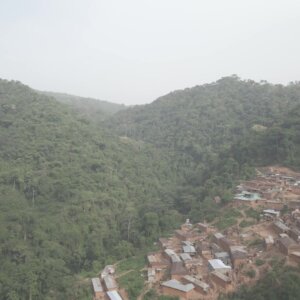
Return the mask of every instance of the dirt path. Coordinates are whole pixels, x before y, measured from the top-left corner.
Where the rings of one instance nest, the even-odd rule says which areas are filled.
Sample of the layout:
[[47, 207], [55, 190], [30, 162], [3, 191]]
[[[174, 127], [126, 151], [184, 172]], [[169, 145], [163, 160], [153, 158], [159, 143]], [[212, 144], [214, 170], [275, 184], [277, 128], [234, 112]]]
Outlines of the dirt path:
[[132, 271], [136, 271], [132, 269], [130, 270], [129, 270], [117, 275], [118, 276], [115, 276], [116, 279], [128, 274], [129, 273], [134, 272]]

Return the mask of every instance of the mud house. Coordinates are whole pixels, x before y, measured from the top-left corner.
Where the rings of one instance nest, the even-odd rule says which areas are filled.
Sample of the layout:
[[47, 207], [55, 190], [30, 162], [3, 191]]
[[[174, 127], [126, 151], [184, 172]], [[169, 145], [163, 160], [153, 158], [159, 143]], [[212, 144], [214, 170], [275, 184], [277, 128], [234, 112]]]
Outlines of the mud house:
[[289, 237], [278, 238], [278, 245], [280, 252], [286, 255], [288, 255], [292, 252], [295, 252], [300, 251], [300, 245], [298, 244], [293, 240]]
[[300, 233], [299, 229], [295, 228], [291, 228], [293, 229], [290, 229], [289, 234], [290, 237], [297, 242], [299, 242], [300, 240]]
[[191, 283], [195, 286], [195, 290], [200, 293], [202, 294], [206, 294], [209, 293], [210, 289], [210, 288], [209, 284], [206, 283], [201, 280], [195, 278], [189, 275], [187, 275], [183, 277], [182, 280], [187, 283]]
[[227, 276], [222, 273], [218, 272], [219, 271], [215, 271], [211, 273], [211, 280], [215, 283], [217, 287], [220, 287], [226, 291], [230, 289], [231, 285], [231, 281], [230, 277]]
[[107, 291], [117, 290], [118, 288], [117, 284], [113, 276], [108, 275], [103, 278], [103, 279], [105, 287]]
[[208, 267], [209, 271], [214, 272], [212, 271], [217, 271], [221, 273], [225, 274], [231, 271], [231, 267], [227, 265], [224, 264], [222, 260], [218, 259], [211, 259], [213, 260], [208, 260]]
[[178, 256], [173, 256], [172, 259], [172, 263], [170, 272], [172, 280], [173, 279], [179, 279], [183, 276], [188, 274], [188, 272], [183, 263]]
[[264, 240], [265, 245], [265, 249], [268, 250], [272, 248], [274, 244], [274, 240], [272, 236], [270, 235], [268, 235]]
[[122, 298], [118, 292], [116, 291], [108, 291], [107, 294], [108, 299], [111, 300], [122, 300]]
[[235, 268], [239, 267], [242, 264], [244, 264], [248, 257], [248, 253], [245, 246], [231, 246], [230, 249], [230, 255], [232, 263], [234, 267]]
[[97, 276], [96, 278], [92, 278], [92, 283], [94, 295], [94, 299], [97, 300], [102, 298], [104, 294], [104, 291], [100, 280]]
[[279, 234], [284, 233], [288, 233], [290, 231], [289, 227], [284, 224], [284, 223], [280, 221], [277, 221], [273, 223], [273, 228], [275, 231], [275, 232]]
[[216, 259], [220, 259], [224, 264], [229, 265], [231, 264], [230, 256], [228, 252], [218, 252], [214, 253], [214, 258]]
[[183, 284], [178, 281], [174, 279], [167, 281], [162, 283], [162, 291], [164, 295], [168, 295], [178, 297], [181, 299], [185, 299], [186, 300], [191, 298], [193, 290], [195, 289], [194, 285], [190, 283], [186, 284]]

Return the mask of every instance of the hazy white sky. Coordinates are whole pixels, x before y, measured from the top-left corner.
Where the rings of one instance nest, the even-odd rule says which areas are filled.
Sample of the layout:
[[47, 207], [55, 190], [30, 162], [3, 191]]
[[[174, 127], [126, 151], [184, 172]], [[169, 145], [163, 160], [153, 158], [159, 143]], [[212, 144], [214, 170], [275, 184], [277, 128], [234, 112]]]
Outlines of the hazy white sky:
[[286, 83], [290, 81], [300, 80], [300, 0], [294, 0], [104, 0], [0, 0], [0, 78], [19, 80], [37, 89], [64, 92], [129, 104], [137, 104], [149, 102], [170, 91], [213, 81], [225, 76], [236, 74], [243, 78], [249, 78], [257, 80], [265, 79], [275, 83]]

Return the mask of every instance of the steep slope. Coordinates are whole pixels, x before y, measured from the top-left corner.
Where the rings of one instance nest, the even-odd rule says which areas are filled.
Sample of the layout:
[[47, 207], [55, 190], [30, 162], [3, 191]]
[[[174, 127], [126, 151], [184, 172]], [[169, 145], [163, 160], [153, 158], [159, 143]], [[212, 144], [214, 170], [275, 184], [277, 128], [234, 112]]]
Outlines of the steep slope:
[[[119, 112], [106, 122], [106, 125], [117, 133], [138, 140], [147, 141], [168, 152], [173, 161], [177, 161], [179, 173], [184, 177], [183, 183], [179, 186], [175, 197], [176, 205], [180, 212], [187, 215], [194, 220], [215, 218], [219, 208], [210, 201], [216, 196], [220, 196], [224, 204], [231, 199], [231, 190], [237, 179], [245, 179], [254, 175], [254, 165], [260, 164], [259, 157], [254, 153], [250, 155], [247, 151], [253, 130], [274, 128], [286, 113], [293, 110], [300, 102], [300, 83], [292, 84], [286, 86], [269, 84], [265, 82], [243, 81], [235, 76], [220, 79], [214, 83], [174, 92], [160, 98], [148, 105], [138, 106]], [[274, 149], [274, 141], [268, 139], [264, 148]], [[265, 157], [271, 158], [266, 151]], [[239, 148], [244, 145], [243, 149]]]
[[274, 164], [279, 164], [288, 166], [293, 168], [300, 169], [300, 104], [287, 113], [286, 113], [271, 126], [261, 130], [252, 130], [235, 144], [233, 146], [231, 150], [232, 156], [240, 163], [247, 163], [253, 165], [260, 166]]
[[65, 104], [69, 105], [76, 112], [97, 122], [102, 121], [112, 115], [126, 108], [125, 105], [118, 104], [96, 99], [81, 97], [62, 93], [50, 92], [41, 92], [41, 93], [54, 98], [58, 101]]
[[161, 147], [166, 147], [191, 156], [195, 159], [201, 160], [208, 150], [213, 153], [229, 145], [247, 132], [255, 124], [270, 126], [283, 113], [300, 103], [300, 83], [287, 86], [273, 85], [266, 83], [257, 83], [253, 81], [243, 81], [234, 76], [220, 79], [215, 83], [198, 86], [188, 89], [176, 91], [160, 98], [148, 105], [134, 107], [118, 113], [108, 122], [108, 126], [114, 129], [121, 135], [125, 135], [136, 139], [150, 142]]
[[172, 192], [178, 179], [168, 156], [145, 143], [138, 143], [128, 139], [121, 139], [91, 124], [85, 119], [74, 114], [69, 107], [36, 92], [20, 83], [0, 80], [0, 260], [0, 299], [66, 299], [84, 299], [84, 289], [79, 285], [74, 285], [74, 275], [84, 270], [96, 273], [105, 262], [122, 258], [133, 254], [133, 249], [142, 248], [153, 241], [160, 232], [172, 228], [173, 224], [180, 220], [173, 206]]

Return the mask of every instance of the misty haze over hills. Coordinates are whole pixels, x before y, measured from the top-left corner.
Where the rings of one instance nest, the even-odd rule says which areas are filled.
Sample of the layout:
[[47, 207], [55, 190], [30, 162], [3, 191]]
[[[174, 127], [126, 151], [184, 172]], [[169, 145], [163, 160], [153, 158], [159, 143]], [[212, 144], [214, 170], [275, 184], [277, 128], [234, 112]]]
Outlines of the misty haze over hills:
[[[239, 180], [253, 178], [257, 166], [278, 164], [300, 169], [300, 85], [296, 83], [287, 86], [241, 80], [236, 75], [220, 79], [214, 83], [172, 92], [147, 105], [127, 107], [91, 99], [84, 100], [75, 96], [38, 92], [16, 81], [0, 80], [0, 135], [1, 247], [0, 298], [7, 299], [13, 295], [22, 299], [47, 297], [47, 299], [87, 299], [91, 297], [90, 284], [77, 278], [84, 278], [86, 272], [94, 274], [106, 264], [135, 255], [144, 255], [158, 237], [169, 233], [188, 217], [193, 222], [220, 220], [220, 215], [232, 201], [234, 187]], [[280, 287], [286, 293], [296, 293], [295, 289], [286, 288], [291, 276], [295, 276], [298, 283], [299, 273], [279, 273], [282, 281]], [[136, 286], [127, 287], [133, 295], [139, 295], [143, 282], [135, 283], [138, 274], [129, 280]], [[234, 219], [230, 218], [224, 224], [234, 225]], [[216, 196], [220, 197], [220, 203], [213, 202]], [[262, 299], [272, 299], [268, 296]]]
[[0, 0], [0, 296], [1, 300], [281, 300], [300, 300], [300, 284], [300, 0], [213, 0], [209, 1], [155, 0], [100, 1], [96, 0]]

